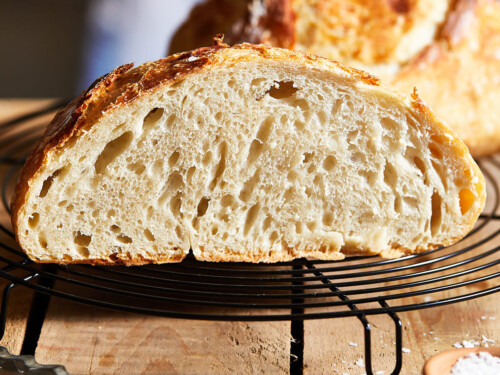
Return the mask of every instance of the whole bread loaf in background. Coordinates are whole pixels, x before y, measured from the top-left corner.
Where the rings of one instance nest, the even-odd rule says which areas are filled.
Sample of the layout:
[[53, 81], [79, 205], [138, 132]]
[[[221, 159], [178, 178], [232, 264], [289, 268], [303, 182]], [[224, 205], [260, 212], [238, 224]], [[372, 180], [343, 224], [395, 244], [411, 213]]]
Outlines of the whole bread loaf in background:
[[453, 243], [463, 237], [472, 227], [485, 203], [484, 178], [465, 146], [415, 95], [410, 99], [381, 86], [377, 78], [326, 59], [284, 49], [245, 44], [230, 48], [218, 41], [214, 45], [139, 66], [124, 65], [101, 79], [57, 114], [24, 167], [12, 202], [12, 221], [20, 247], [35, 261], [65, 263], [136, 264], [181, 261], [191, 249], [198, 260], [266, 262], [283, 261], [299, 257], [342, 259], [345, 254], [379, 254], [384, 257], [395, 257]]
[[[379, 76], [387, 83], [403, 92], [409, 92], [416, 86], [422, 99], [465, 141], [474, 157], [500, 150], [500, 4], [499, 0], [249, 0], [207, 0], [196, 7], [187, 21], [177, 32], [171, 43], [171, 52], [182, 51], [205, 45], [215, 33], [223, 32], [230, 44], [243, 42], [262, 43], [303, 51], [334, 59]], [[220, 17], [229, 12], [232, 17]]]

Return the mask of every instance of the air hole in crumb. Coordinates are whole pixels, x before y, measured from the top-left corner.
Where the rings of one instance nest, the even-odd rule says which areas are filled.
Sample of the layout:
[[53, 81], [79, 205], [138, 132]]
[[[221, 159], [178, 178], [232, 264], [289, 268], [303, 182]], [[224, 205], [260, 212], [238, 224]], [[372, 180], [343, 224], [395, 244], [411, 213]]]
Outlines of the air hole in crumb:
[[429, 150], [430, 150], [432, 156], [437, 159], [441, 159], [443, 155], [439, 147], [435, 144], [431, 143], [429, 146]]
[[211, 233], [212, 235], [216, 235], [218, 232], [218, 228], [217, 226], [213, 226], [211, 229]]
[[327, 124], [327, 116], [325, 112], [323, 111], [318, 111], [317, 114], [318, 119], [321, 125], [322, 124]]
[[119, 259], [117, 254], [115, 253], [111, 254], [107, 257], [114, 263], [117, 263]]
[[145, 169], [145, 165], [144, 164], [140, 162], [135, 162], [137, 163], [128, 164], [126, 168], [138, 175], [142, 174], [143, 173]]
[[384, 169], [384, 182], [389, 186], [395, 188], [397, 184], [398, 177], [397, 172], [393, 165], [389, 162], [386, 162]]
[[272, 117], [267, 117], [263, 122], [260, 127], [257, 133], [256, 137], [252, 142], [249, 151], [247, 159], [248, 159], [248, 164], [253, 164], [259, 157], [263, 150], [263, 145], [269, 137], [272, 131], [273, 121]]
[[163, 189], [163, 193], [159, 196], [158, 201], [159, 205], [163, 205], [167, 199], [172, 193], [173, 192], [180, 191], [184, 185], [183, 176], [176, 172], [177, 173], [172, 173], [169, 177]]
[[182, 216], [181, 208], [182, 204], [182, 194], [183, 193], [179, 192], [171, 199], [170, 204], [170, 209], [173, 214], [177, 216]]
[[431, 225], [431, 236], [435, 236], [439, 230], [441, 226], [442, 216], [442, 210], [441, 206], [442, 200], [441, 196], [436, 192], [434, 192], [431, 199], [432, 204]]
[[447, 189], [447, 181], [446, 174], [442, 172], [442, 168], [436, 161], [432, 160], [431, 159], [431, 163], [436, 173], [439, 177], [444, 188], [445, 189]]
[[227, 207], [231, 206], [234, 202], [234, 197], [231, 195], [225, 195], [221, 200], [221, 204], [223, 207]]
[[186, 174], [186, 180], [188, 184], [191, 184], [192, 182], [193, 176], [196, 170], [196, 167], [193, 166], [189, 168]]
[[204, 156], [202, 160], [203, 165], [206, 166], [211, 163], [213, 159], [213, 155], [211, 151], [208, 151]]
[[67, 213], [68, 212], [70, 212], [74, 209], [74, 205], [73, 204], [69, 204], [66, 208]]
[[262, 230], [265, 231], [269, 229], [271, 225], [272, 219], [272, 217], [271, 216], [267, 216], [265, 220], [263, 221]]
[[419, 157], [414, 157], [413, 161], [414, 161], [415, 166], [420, 170], [423, 176], [427, 175], [425, 174], [426, 171], [424, 163]]
[[459, 201], [461, 210], [461, 214], [463, 215], [469, 211], [473, 204], [475, 199], [474, 195], [471, 190], [467, 189], [469, 188], [465, 188], [460, 190], [459, 195]]
[[77, 252], [84, 258], [88, 258], [90, 255], [90, 253], [87, 247], [77, 247]]
[[64, 254], [63, 256], [63, 260], [67, 262], [69, 262], [73, 261], [73, 259], [70, 255]]
[[73, 233], [73, 239], [75, 244], [81, 246], [87, 246], [90, 244], [92, 236], [90, 235], [86, 235], [80, 232], [81, 231], [77, 231]]
[[30, 217], [29, 215], [28, 221], [29, 227], [33, 229], [36, 228], [39, 222], [39, 214], [35, 212]]
[[337, 159], [332, 155], [330, 155], [326, 157], [323, 163], [323, 168], [326, 169], [324, 170], [329, 172], [331, 171], [336, 167], [337, 163]]
[[304, 153], [303, 158], [303, 163], [307, 163], [311, 161], [314, 155], [313, 153]]
[[197, 217], [200, 217], [204, 216], [208, 208], [208, 206], [210, 199], [203, 197], [200, 201], [197, 207]]
[[297, 172], [293, 170], [292, 170], [288, 173], [287, 178], [287, 180], [291, 182], [293, 182], [297, 180], [298, 178], [299, 177]]
[[155, 209], [151, 206], [149, 206], [147, 210], [147, 216], [146, 216], [148, 220], [151, 220], [155, 212]]
[[117, 240], [122, 243], [127, 244], [132, 243], [132, 238], [123, 234], [121, 234], [117, 236]]
[[106, 145], [101, 153], [98, 157], [95, 163], [95, 170], [97, 174], [103, 174], [106, 170], [107, 166], [120, 155], [128, 148], [133, 138], [132, 132], [128, 131], [123, 134], [115, 139], [111, 141]]
[[244, 202], [247, 202], [250, 198], [252, 194], [255, 187], [259, 181], [259, 170], [257, 170], [251, 178], [245, 182], [243, 188], [240, 193], [238, 198]]
[[149, 229], [145, 229], [144, 231], [144, 235], [147, 240], [152, 242], [155, 241], [155, 237]]
[[40, 246], [45, 249], [47, 249], [48, 245], [47, 240], [44, 238], [46, 237], [40, 236], [39, 239]]
[[270, 236], [269, 239], [270, 242], [272, 243], [276, 242], [279, 238], [278, 232], [277, 231], [273, 231]]
[[64, 201], [60, 201], [58, 204], [58, 206], [59, 206], [61, 207], [66, 205], [67, 204], [67, 200], [62, 200]]
[[316, 229], [317, 225], [318, 224], [314, 221], [312, 222], [310, 222], [306, 224], [308, 229], [312, 232]]
[[176, 151], [172, 153], [168, 160], [168, 164], [170, 168], [171, 167], [175, 166], [178, 160], [180, 155], [178, 151]]
[[223, 174], [225, 170], [226, 164], [226, 158], [227, 146], [225, 142], [222, 142], [219, 148], [219, 160], [215, 168], [215, 170], [213, 178], [209, 186], [209, 189], [212, 190], [216, 187]]
[[285, 192], [283, 196], [284, 198], [285, 203], [289, 203], [289, 202], [293, 201], [295, 194], [295, 187], [291, 186], [293, 187], [288, 188]]
[[162, 108], [154, 108], [154, 109], [150, 111], [146, 117], [145, 116], [143, 124], [143, 128], [145, 131], [155, 126], [162, 117], [164, 113], [164, 109]]
[[294, 125], [297, 130], [302, 131], [305, 129], [305, 123], [303, 121], [299, 120], [295, 120]]
[[116, 216], [116, 211], [114, 209], [110, 209], [109, 211], [108, 209], [107, 216], [109, 218], [111, 218]]
[[324, 226], [330, 227], [333, 223], [334, 218], [332, 213], [330, 212], [324, 212], [323, 215], [322, 221]]
[[295, 222], [295, 231], [297, 234], [301, 234], [303, 230], [302, 227], [302, 223], [298, 222]]
[[57, 170], [43, 182], [42, 188], [38, 196], [42, 198], [46, 196], [49, 190], [52, 185], [54, 178], [55, 178], [60, 174], [61, 170], [62, 169]]
[[289, 97], [295, 94], [299, 89], [294, 87], [294, 82], [292, 81], [275, 81], [273, 85], [266, 92], [266, 94], [268, 94], [272, 97], [276, 99], [284, 99]]
[[121, 231], [120, 227], [114, 224], [110, 226], [110, 230], [114, 233], [119, 233]]
[[162, 159], [157, 159], [153, 164], [152, 170], [155, 175], [160, 175], [163, 171], [164, 160]]
[[245, 218], [244, 232], [244, 236], [247, 236], [254, 224], [258, 216], [258, 215], [260, 208], [259, 204], [256, 204], [250, 208], [247, 213], [246, 220]]
[[176, 236], [179, 238], [177, 239], [182, 239], [182, 231], [180, 227], [181, 226], [176, 226], [175, 230]]
[[360, 152], [355, 152], [351, 154], [350, 158], [352, 162], [359, 163], [363, 163], [365, 158], [365, 156]]
[[400, 213], [402, 213], [402, 201], [400, 196], [396, 196], [394, 202], [394, 208], [395, 212]]

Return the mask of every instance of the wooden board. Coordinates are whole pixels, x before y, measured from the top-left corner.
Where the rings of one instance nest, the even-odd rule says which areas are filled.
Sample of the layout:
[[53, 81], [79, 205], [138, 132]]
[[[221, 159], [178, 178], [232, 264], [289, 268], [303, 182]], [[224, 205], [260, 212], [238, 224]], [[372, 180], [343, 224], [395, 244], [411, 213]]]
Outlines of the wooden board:
[[71, 374], [258, 374], [287, 374], [289, 370], [290, 336], [290, 322], [221, 322], [174, 319], [117, 312], [87, 306], [52, 298], [39, 341], [35, 356], [38, 362], [63, 364]]

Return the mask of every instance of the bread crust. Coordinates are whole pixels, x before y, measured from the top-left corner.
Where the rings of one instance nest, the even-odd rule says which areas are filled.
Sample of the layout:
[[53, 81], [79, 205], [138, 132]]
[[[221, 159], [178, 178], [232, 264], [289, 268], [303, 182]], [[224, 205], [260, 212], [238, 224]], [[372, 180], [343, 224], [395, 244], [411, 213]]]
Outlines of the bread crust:
[[[284, 49], [267, 47], [262, 45], [243, 44], [229, 47], [218, 36], [212, 46], [178, 54], [134, 68], [129, 64], [121, 66], [110, 73], [100, 78], [65, 108], [57, 113], [23, 167], [11, 204], [12, 222], [18, 241], [18, 216], [25, 208], [27, 197], [34, 193], [31, 188], [32, 183], [46, 166], [50, 163], [51, 157], [87, 131], [104, 115], [134, 101], [159, 87], [173, 85], [187, 76], [203, 69], [230, 65], [262, 58], [277, 61], [294, 61], [307, 67], [329, 70], [357, 83], [371, 87], [383, 94], [393, 96], [415, 110], [413, 114], [420, 122], [428, 125], [435, 140], [441, 143], [448, 143], [458, 159], [465, 165], [474, 169], [474, 175], [478, 177], [476, 188], [481, 203], [480, 208], [484, 207], [485, 197], [484, 178], [468, 152], [467, 148], [434, 114], [419, 98], [415, 91], [411, 99], [383, 87], [377, 78], [367, 73], [324, 58]], [[287, 253], [276, 254], [260, 251], [235, 255], [232, 249], [222, 249], [212, 256], [199, 258], [200, 260], [221, 261], [273, 262], [290, 260], [300, 256], [312, 256], [319, 259], [341, 259], [345, 256], [340, 252], [320, 248], [313, 253], [301, 254], [290, 248]], [[169, 255], [160, 255], [156, 258], [133, 257], [129, 254], [118, 254], [112, 259], [87, 259], [84, 263], [105, 265], [112, 264], [137, 265], [151, 263], [179, 262], [186, 256], [180, 252]], [[450, 238], [448, 243], [440, 244], [431, 244], [412, 250], [396, 246], [380, 254], [385, 257], [395, 257], [419, 251], [427, 250], [456, 242], [471, 229], [479, 212], [476, 212], [467, 223], [468, 230], [457, 238]], [[80, 263], [77, 259], [60, 263]], [[345, 253], [352, 253], [352, 249], [346, 249]]]
[[[261, 22], [251, 22], [252, 7], [236, 23], [219, 26], [219, 30], [228, 32], [228, 42], [232, 44], [248, 41], [254, 43], [267, 43], [274, 46], [296, 49], [336, 59], [350, 65], [360, 65], [371, 72], [372, 66], [385, 81], [403, 92], [409, 92], [417, 85], [421, 96], [433, 109], [465, 142], [474, 156], [486, 155], [500, 150], [500, 128], [497, 120], [500, 116], [500, 107], [496, 104], [500, 99], [500, 0], [451, 0], [442, 20], [437, 23], [437, 29], [433, 36], [415, 55], [398, 53], [398, 47], [405, 44], [412, 45], [414, 40], [406, 41], [402, 39], [407, 31], [423, 22], [427, 12], [445, 6], [445, 1], [412, 0], [368, 1], [360, 5], [354, 1], [344, 1], [338, 4], [336, 0], [262, 0]], [[175, 41], [188, 34], [198, 21], [194, 16], [188, 19], [173, 39], [177, 50], [182, 49], [182, 43]], [[206, 1], [197, 7], [198, 13], [204, 13], [206, 19], [218, 12], [217, 7], [209, 7]], [[314, 9], [314, 22], [307, 23], [312, 16], [304, 11], [305, 2]], [[202, 41], [192, 37], [187, 46], [193, 48], [200, 45]], [[231, 33], [234, 27], [246, 30], [246, 33]], [[435, 26], [425, 25], [417, 31], [424, 31]], [[390, 66], [389, 71], [379, 70], [384, 65]], [[291, 13], [289, 17], [279, 16], [286, 12]], [[331, 48], [335, 48], [335, 54], [330, 53]]]

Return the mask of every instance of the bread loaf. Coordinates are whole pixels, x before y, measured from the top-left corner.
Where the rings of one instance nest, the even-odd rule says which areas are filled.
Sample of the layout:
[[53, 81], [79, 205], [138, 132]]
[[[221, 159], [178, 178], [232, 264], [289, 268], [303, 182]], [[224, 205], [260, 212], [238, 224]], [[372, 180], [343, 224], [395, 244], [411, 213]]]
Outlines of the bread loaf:
[[191, 249], [198, 260], [265, 262], [283, 261], [301, 257], [341, 260], [345, 254], [379, 254], [384, 257], [395, 257], [454, 243], [472, 228], [485, 202], [484, 178], [463, 144], [415, 95], [409, 99], [382, 86], [376, 77], [329, 60], [283, 49], [245, 44], [230, 48], [219, 41], [212, 46], [180, 54], [133, 68], [128, 64], [99, 79], [91, 88], [58, 113], [24, 167], [12, 202], [12, 220], [19, 244], [33, 260], [42, 262], [112, 264], [137, 264], [181, 261]]
[[232, 18], [219, 18], [220, 12], [233, 0], [206, 0], [193, 10], [192, 15], [174, 36], [171, 46], [175, 52], [201, 46], [217, 32], [224, 32], [230, 44], [243, 42], [262, 43], [303, 51], [334, 59], [377, 75], [393, 87], [407, 93], [416, 86], [421, 97], [465, 142], [475, 157], [500, 150], [500, 108], [497, 104], [500, 100], [500, 0], [494, 0], [325, 0], [247, 0], [247, 12], [243, 11], [242, 0], [235, 2], [240, 5], [234, 8]]

